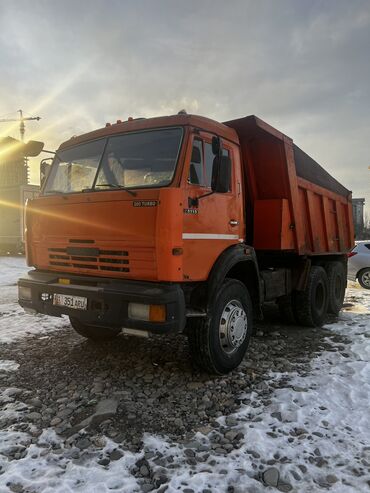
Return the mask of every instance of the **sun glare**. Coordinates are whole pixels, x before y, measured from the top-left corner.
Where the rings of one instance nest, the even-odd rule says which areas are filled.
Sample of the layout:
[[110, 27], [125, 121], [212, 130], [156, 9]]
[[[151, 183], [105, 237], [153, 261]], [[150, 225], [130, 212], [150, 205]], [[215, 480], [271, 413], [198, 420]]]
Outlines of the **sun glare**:
[[[32, 214], [39, 215], [43, 217], [55, 219], [63, 221], [66, 225], [68, 223], [86, 226], [87, 225], [97, 229], [101, 231], [113, 233], [118, 233], [122, 231], [118, 228], [115, 228], [104, 223], [95, 221], [91, 221], [87, 222], [86, 220], [71, 216], [69, 213], [62, 214], [50, 211], [43, 208], [33, 208], [29, 210]], [[17, 209], [23, 212], [26, 210], [26, 207], [21, 204], [14, 202], [6, 200], [0, 199], [0, 207], [3, 206], [9, 208]]]
[[[53, 89], [32, 107], [28, 109], [27, 113], [32, 114], [40, 113], [44, 108], [48, 106], [53, 102], [63, 93], [79, 80], [89, 69], [94, 60], [90, 60], [82, 64], [68, 74], [60, 81], [58, 85], [54, 86]], [[19, 130], [19, 120], [7, 125], [0, 130], [0, 138], [13, 134]], [[56, 123], [51, 125], [52, 126], [58, 125], [62, 120], [59, 118]], [[48, 129], [44, 127], [44, 129], [36, 134], [42, 134]]]
[[13, 156], [18, 152], [16, 151], [20, 151], [23, 145], [20, 141], [14, 141], [16, 142], [11, 142], [7, 144], [1, 145], [1, 141], [0, 144], [0, 166], [7, 159], [14, 159]]

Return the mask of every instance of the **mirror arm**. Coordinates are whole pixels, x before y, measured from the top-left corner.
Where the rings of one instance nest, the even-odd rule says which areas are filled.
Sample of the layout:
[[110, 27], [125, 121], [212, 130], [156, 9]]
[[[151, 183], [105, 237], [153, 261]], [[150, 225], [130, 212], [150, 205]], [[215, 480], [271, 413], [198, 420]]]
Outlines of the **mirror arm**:
[[215, 193], [216, 192], [212, 191], [208, 193], [200, 196], [198, 197], [188, 197], [188, 207], [198, 207], [199, 205], [199, 200], [203, 198], [211, 195]]
[[58, 152], [52, 151], [51, 151], [43, 149], [41, 152], [42, 152], [54, 155], [55, 156], [60, 160], [61, 160], [58, 154], [56, 153]]

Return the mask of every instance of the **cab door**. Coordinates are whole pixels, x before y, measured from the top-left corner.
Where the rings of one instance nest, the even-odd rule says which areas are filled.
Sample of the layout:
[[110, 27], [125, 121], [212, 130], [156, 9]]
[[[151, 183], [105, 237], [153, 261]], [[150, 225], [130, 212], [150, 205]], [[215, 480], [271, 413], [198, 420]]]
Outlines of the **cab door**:
[[184, 184], [184, 201], [183, 245], [184, 257], [183, 268], [184, 280], [206, 280], [214, 263], [222, 252], [233, 244], [237, 244], [244, 240], [244, 218], [241, 171], [238, 145], [222, 139], [222, 153], [230, 157], [232, 165], [230, 190], [226, 193], [212, 193], [211, 182], [214, 155], [212, 151], [212, 134], [201, 132], [192, 136], [189, 143], [188, 161], [185, 165], [184, 171], [187, 178]]

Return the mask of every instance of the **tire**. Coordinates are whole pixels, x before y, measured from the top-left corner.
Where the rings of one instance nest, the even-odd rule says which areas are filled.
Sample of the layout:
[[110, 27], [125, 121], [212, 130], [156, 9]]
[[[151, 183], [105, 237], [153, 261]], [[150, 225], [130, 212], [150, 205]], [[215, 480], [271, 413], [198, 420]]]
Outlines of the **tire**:
[[331, 262], [327, 264], [326, 272], [328, 277], [329, 289], [328, 312], [335, 315], [338, 315], [343, 305], [343, 304], [347, 282], [345, 268], [342, 262], [335, 262]]
[[120, 328], [105, 327], [101, 327], [89, 325], [83, 323], [79, 320], [75, 318], [70, 317], [70, 322], [74, 330], [80, 335], [88, 339], [95, 341], [105, 341], [110, 340], [117, 336], [121, 332]]
[[285, 324], [295, 325], [297, 322], [295, 314], [293, 299], [293, 295], [291, 294], [289, 295], [281, 296], [277, 301], [277, 303], [282, 320]]
[[312, 266], [309, 273], [306, 287], [304, 291], [296, 291], [294, 295], [294, 301], [295, 313], [298, 323], [301, 325], [309, 327], [321, 327], [326, 321], [329, 298], [329, 284], [327, 274], [323, 267], [317, 266]]
[[370, 268], [366, 268], [366, 269], [361, 270], [358, 275], [358, 280], [361, 286], [365, 289], [370, 289]]
[[210, 308], [210, 314], [203, 318], [192, 319], [189, 324], [188, 333], [190, 352], [193, 360], [198, 367], [211, 374], [226, 374], [238, 367], [245, 355], [253, 329], [253, 312], [252, 303], [247, 288], [239, 281], [227, 278], [222, 285]]

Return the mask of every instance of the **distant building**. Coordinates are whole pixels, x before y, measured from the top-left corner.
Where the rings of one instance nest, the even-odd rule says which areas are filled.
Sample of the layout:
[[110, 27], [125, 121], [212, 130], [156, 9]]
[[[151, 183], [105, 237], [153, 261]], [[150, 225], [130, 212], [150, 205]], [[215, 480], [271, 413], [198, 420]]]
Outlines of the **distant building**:
[[[21, 154], [13, 153], [7, 155], [6, 153], [3, 158], [0, 153], [0, 188], [6, 187], [10, 187], [27, 185], [29, 182], [29, 173], [27, 161]], [[0, 139], [0, 149], [14, 144], [15, 140], [10, 137], [7, 137]]]
[[15, 186], [27, 185], [29, 183], [28, 178], [28, 168], [24, 158], [19, 158], [17, 159], [4, 161], [0, 162], [0, 188], [4, 187]]
[[355, 235], [355, 239], [358, 240], [363, 239], [364, 227], [364, 212], [365, 198], [352, 198], [353, 214], [353, 218]]
[[39, 187], [34, 185], [29, 185], [29, 177], [27, 161], [22, 153], [16, 152], [5, 152], [6, 149], [15, 145], [16, 141], [10, 137], [0, 139], [0, 150], [5, 151], [0, 154], [0, 254], [9, 253], [18, 253], [23, 251], [24, 231], [24, 206], [26, 199], [30, 199], [38, 195]]

